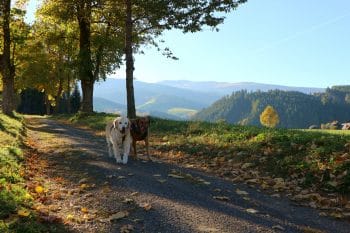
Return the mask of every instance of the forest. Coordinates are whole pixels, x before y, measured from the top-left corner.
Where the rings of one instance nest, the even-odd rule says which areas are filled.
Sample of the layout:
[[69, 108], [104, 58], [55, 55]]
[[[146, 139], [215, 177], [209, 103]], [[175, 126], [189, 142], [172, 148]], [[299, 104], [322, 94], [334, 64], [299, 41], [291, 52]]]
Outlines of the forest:
[[307, 128], [312, 125], [318, 125], [318, 127], [329, 122], [338, 121], [342, 123], [350, 121], [350, 86], [336, 86], [326, 89], [325, 93], [317, 93], [310, 95], [299, 92], [273, 90], [266, 92], [256, 92], [238, 91], [217, 101], [209, 107], [199, 112], [193, 119], [197, 119], [214, 122], [220, 120], [224, 120], [230, 123], [245, 125], [260, 125], [259, 117], [261, 113], [267, 105], [273, 106], [276, 110], [280, 118], [280, 124], [276, 127], [289, 128]]

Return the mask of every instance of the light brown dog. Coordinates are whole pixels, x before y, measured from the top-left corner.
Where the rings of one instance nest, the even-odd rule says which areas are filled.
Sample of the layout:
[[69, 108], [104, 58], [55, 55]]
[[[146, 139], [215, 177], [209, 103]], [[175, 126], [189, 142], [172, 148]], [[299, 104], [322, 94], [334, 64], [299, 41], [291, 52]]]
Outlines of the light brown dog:
[[132, 138], [133, 149], [133, 153], [136, 159], [137, 159], [137, 155], [136, 144], [137, 141], [144, 141], [145, 143], [148, 159], [150, 159], [149, 150], [149, 134], [150, 118], [146, 116], [147, 117], [139, 117], [135, 119], [131, 119], [131, 126], [130, 130]]
[[109, 157], [115, 157], [117, 163], [121, 163], [126, 164], [128, 161], [129, 152], [132, 139], [130, 131], [130, 122], [128, 118], [123, 116], [119, 117], [118, 117], [112, 122], [108, 122], [105, 129], [106, 135], [106, 140], [108, 147]]

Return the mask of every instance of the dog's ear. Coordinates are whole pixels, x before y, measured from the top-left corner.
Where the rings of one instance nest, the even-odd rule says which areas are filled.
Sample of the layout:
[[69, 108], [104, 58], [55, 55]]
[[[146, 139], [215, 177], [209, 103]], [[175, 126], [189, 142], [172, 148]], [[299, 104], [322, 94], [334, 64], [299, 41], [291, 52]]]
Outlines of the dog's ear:
[[117, 117], [113, 122], [113, 128], [117, 128], [117, 125], [119, 120]]

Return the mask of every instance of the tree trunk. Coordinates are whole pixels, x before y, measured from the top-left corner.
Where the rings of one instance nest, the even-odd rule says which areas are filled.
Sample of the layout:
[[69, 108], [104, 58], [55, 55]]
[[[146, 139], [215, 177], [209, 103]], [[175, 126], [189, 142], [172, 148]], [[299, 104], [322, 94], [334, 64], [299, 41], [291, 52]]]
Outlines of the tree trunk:
[[80, 37], [79, 44], [79, 79], [81, 80], [82, 92], [82, 101], [81, 110], [82, 112], [91, 113], [93, 112], [93, 92], [94, 78], [92, 70], [93, 70], [92, 62], [91, 57], [91, 40], [90, 42], [91, 34], [91, 1], [81, 1], [77, 7], [78, 11], [77, 16], [79, 24]]
[[133, 55], [132, 40], [133, 23], [132, 20], [132, 1], [130, 0], [125, 0], [126, 8], [125, 30], [125, 49], [126, 71], [126, 80], [127, 102], [127, 114], [130, 119], [132, 119], [136, 118], [135, 98], [134, 95], [133, 77], [134, 65]]
[[63, 81], [61, 75], [62, 74], [58, 74], [60, 75], [59, 81], [59, 85], [57, 91], [56, 98], [55, 96], [55, 101], [54, 114], [57, 114], [59, 112], [60, 104], [61, 97], [63, 89]]
[[93, 112], [93, 92], [94, 82], [91, 82], [86, 80], [82, 80], [81, 82], [82, 90], [82, 100], [81, 111], [84, 112], [90, 113]]
[[44, 93], [45, 97], [45, 101], [46, 115], [50, 115], [51, 113], [51, 105], [49, 100], [48, 97], [47, 93], [46, 92]]
[[68, 78], [67, 87], [67, 103], [66, 101], [67, 109], [67, 113], [70, 114], [71, 112], [71, 94], [70, 79], [70, 74], [68, 74], [67, 80]]
[[3, 91], [2, 95], [3, 99], [2, 108], [4, 114], [8, 115], [12, 115], [15, 108], [15, 101], [14, 80], [15, 70], [11, 63], [11, 53], [10, 49], [11, 45], [10, 28], [10, 20], [11, 0], [4, 0], [3, 3], [3, 53], [1, 57], [1, 69], [3, 85]]

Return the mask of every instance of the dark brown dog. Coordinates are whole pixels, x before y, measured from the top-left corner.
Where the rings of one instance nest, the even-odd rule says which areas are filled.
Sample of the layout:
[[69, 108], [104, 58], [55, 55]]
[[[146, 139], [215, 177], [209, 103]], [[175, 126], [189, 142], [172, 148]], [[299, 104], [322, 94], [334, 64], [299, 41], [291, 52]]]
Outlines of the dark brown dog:
[[149, 150], [149, 134], [150, 118], [148, 117], [139, 117], [135, 119], [132, 119], [131, 122], [131, 126], [130, 131], [132, 136], [133, 142], [132, 141], [133, 147], [133, 153], [136, 159], [137, 159], [136, 142], [138, 141], [142, 141], [142, 139], [145, 143], [146, 148], [147, 152], [148, 159], [150, 159]]

